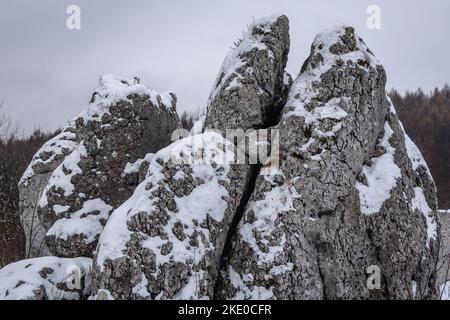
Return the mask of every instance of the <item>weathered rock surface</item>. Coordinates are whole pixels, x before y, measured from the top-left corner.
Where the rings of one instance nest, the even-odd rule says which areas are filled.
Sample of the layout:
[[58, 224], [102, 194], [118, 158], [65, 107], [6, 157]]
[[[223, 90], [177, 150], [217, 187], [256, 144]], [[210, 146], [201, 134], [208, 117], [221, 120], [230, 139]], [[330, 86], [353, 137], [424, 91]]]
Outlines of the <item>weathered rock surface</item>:
[[267, 127], [267, 123], [274, 121], [284, 105], [287, 96], [286, 92], [289, 88], [289, 76], [284, 70], [286, 65], [290, 42], [289, 37], [289, 22], [286, 16], [272, 16], [255, 21], [250, 27], [248, 32], [237, 44], [235, 48], [225, 58], [208, 102], [208, 108], [205, 123], [206, 128], [219, 130], [225, 137], [227, 129], [257, 129]]
[[6, 266], [0, 270], [0, 300], [77, 300], [87, 298], [91, 292], [91, 277], [92, 259], [86, 258], [75, 258], [75, 259], [51, 257], [39, 257], [41, 258], [28, 259], [13, 263]]
[[[311, 52], [291, 90], [280, 124], [282, 165], [276, 176], [260, 176], [234, 239], [232, 250], [224, 271], [224, 283], [220, 294], [221, 298], [266, 299], [363, 299], [374, 298], [407, 299], [411, 298], [424, 299], [436, 297], [435, 283], [438, 252], [438, 235], [436, 190], [428, 169], [419, 151], [405, 133], [385, 92], [386, 75], [382, 66], [350, 26], [320, 33], [315, 39]], [[365, 270], [374, 264], [381, 269], [381, 290], [369, 290]]]
[[47, 229], [42, 225], [37, 212], [37, 208], [39, 201], [52, 173], [61, 163], [75, 148], [78, 142], [74, 127], [69, 125], [58, 135], [44, 144], [38, 152], [34, 156], [29, 166], [21, 179], [19, 186], [21, 221], [22, 226], [24, 230], [26, 242], [26, 257], [30, 258], [48, 255], [51, 255], [45, 243], [45, 236]]
[[[62, 257], [94, 256], [93, 262], [88, 258], [67, 259], [50, 257], [22, 261], [0, 269], [0, 297], [15, 299], [65, 299], [106, 296], [113, 299], [433, 299], [438, 297], [437, 287], [447, 280], [440, 266], [446, 263], [446, 246], [441, 246], [441, 261], [439, 265], [440, 228], [434, 182], [420, 152], [406, 134], [386, 93], [386, 71], [352, 27], [340, 27], [320, 33], [313, 42], [311, 52], [294, 83], [285, 69], [289, 47], [288, 19], [284, 16], [272, 16], [254, 21], [244, 36], [226, 57], [209, 99], [206, 115], [197, 122], [188, 137], [170, 144], [171, 134], [178, 124], [174, 94], [159, 95], [133, 80], [109, 76], [103, 77], [89, 107], [37, 153], [20, 183], [23, 224], [27, 232], [29, 256], [36, 256], [49, 252]], [[279, 148], [273, 135], [254, 144], [258, 147], [270, 143], [271, 159], [249, 164], [251, 145], [243, 149], [233, 137], [227, 137], [227, 130], [242, 129], [241, 133], [264, 128], [277, 129], [281, 137]], [[65, 285], [71, 263], [83, 269], [84, 288], [70, 292]], [[367, 267], [380, 271], [380, 288], [369, 287]], [[274, 165], [276, 156], [280, 157], [280, 167]], [[443, 230], [448, 226], [444, 217]]]
[[[139, 182], [139, 176], [128, 171], [130, 166], [150, 152], [155, 152], [170, 143], [172, 131], [178, 127], [179, 120], [175, 110], [176, 99], [173, 93], [160, 95], [141, 84], [137, 79], [131, 80], [109, 75], [101, 78], [100, 85], [96, 90], [87, 109], [71, 122], [68, 128], [61, 134], [44, 146], [43, 150], [39, 152], [23, 179], [23, 193], [30, 189], [33, 203], [24, 194], [23, 206], [27, 216], [38, 217], [41, 224], [39, 235], [46, 234], [45, 239], [51, 254], [63, 257], [92, 256], [100, 234], [111, 212], [130, 197]], [[35, 207], [35, 199], [39, 197], [37, 211]]]
[[[219, 261], [227, 230], [239, 201], [245, 183], [238, 171], [231, 171], [225, 160], [234, 157], [230, 143], [218, 133], [206, 133], [181, 140], [156, 153], [150, 164], [147, 177], [138, 187], [133, 196], [118, 209], [114, 211], [101, 236], [95, 262], [95, 289], [108, 290], [115, 299], [148, 299], [201, 298], [211, 296]], [[204, 155], [203, 164], [196, 158], [203, 148]], [[199, 164], [191, 165], [195, 159]]]
[[441, 227], [441, 237], [440, 254], [439, 261], [437, 269], [438, 273], [438, 277], [437, 281], [440, 291], [441, 298], [445, 298], [446, 300], [450, 300], [450, 209], [448, 210], [440, 210], [439, 215]]
[[238, 45], [226, 58], [208, 104], [208, 112], [204, 126], [207, 132], [201, 133], [197, 125], [193, 132], [198, 134], [176, 142], [156, 154], [150, 164], [147, 177], [128, 201], [113, 213], [102, 234], [94, 264], [94, 290], [108, 291], [115, 299], [196, 299], [213, 298], [221, 259], [229, 229], [254, 174], [249, 164], [236, 164], [236, 152], [234, 144], [219, 133], [210, 131], [214, 128], [225, 135], [227, 129], [256, 129], [267, 125], [269, 114], [277, 110], [286, 96], [289, 77], [284, 72], [289, 46], [288, 21], [285, 16], [260, 19], [254, 22]]

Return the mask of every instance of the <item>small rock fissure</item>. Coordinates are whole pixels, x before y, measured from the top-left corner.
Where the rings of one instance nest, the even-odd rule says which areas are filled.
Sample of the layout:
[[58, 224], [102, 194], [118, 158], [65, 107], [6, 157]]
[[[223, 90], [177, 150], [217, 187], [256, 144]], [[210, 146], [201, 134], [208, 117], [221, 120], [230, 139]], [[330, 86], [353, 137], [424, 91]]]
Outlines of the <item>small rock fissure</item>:
[[[226, 237], [226, 239], [219, 264], [219, 271], [215, 282], [213, 296], [213, 300], [216, 300], [220, 298], [220, 294], [224, 286], [224, 279], [222, 275], [225, 271], [228, 264], [228, 260], [231, 254], [233, 245], [233, 239], [236, 235], [240, 221], [242, 220], [244, 214], [251, 196], [255, 189], [257, 178], [262, 168], [262, 164], [259, 162], [256, 164], [250, 165], [250, 171], [248, 175], [248, 179], [245, 184], [245, 189], [234, 215]], [[261, 129], [267, 129], [275, 126], [280, 122], [284, 105], [280, 107], [280, 101], [284, 100], [279, 96], [273, 101], [276, 101], [265, 117], [265, 122]]]
[[233, 239], [235, 236], [240, 222], [244, 214], [251, 196], [255, 188], [257, 177], [260, 172], [262, 165], [258, 163], [250, 166], [250, 172], [245, 186], [245, 190], [234, 215], [231, 224], [229, 228], [224, 246], [221, 257], [219, 267], [219, 272], [215, 283], [213, 296], [213, 300], [217, 300], [222, 290], [224, 285], [223, 280], [222, 273], [226, 271], [226, 267], [228, 263], [228, 259], [231, 253], [232, 249]]

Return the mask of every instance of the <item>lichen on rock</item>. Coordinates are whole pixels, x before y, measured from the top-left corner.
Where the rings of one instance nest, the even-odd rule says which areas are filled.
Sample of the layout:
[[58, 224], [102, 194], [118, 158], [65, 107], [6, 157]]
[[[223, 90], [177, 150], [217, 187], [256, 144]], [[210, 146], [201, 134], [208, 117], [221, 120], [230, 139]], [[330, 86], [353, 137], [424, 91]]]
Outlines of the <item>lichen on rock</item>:
[[[313, 42], [311, 52], [292, 88], [280, 122], [282, 164], [277, 181], [272, 177], [259, 177], [234, 241], [232, 252], [223, 271], [225, 280], [220, 294], [221, 298], [268, 299], [370, 299], [389, 298], [399, 299], [436, 297], [434, 282], [438, 242], [436, 218], [436, 191], [431, 177], [425, 165], [415, 166], [417, 155], [422, 159], [420, 152], [415, 152], [416, 158], [409, 157], [405, 143], [406, 136], [385, 91], [386, 75], [383, 68], [353, 28], [344, 26], [320, 33]], [[365, 269], [372, 265], [378, 266], [383, 274], [381, 290], [368, 290]], [[412, 289], [414, 282], [417, 290]]]

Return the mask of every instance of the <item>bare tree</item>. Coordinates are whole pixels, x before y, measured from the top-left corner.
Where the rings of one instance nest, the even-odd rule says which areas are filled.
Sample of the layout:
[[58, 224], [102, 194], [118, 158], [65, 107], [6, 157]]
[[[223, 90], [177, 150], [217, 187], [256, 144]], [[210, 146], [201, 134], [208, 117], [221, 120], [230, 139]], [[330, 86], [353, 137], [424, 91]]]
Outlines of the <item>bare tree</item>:
[[2, 113], [2, 109], [4, 106], [4, 102], [2, 99], [0, 102], [0, 142], [1, 140], [4, 144], [5, 143], [10, 139], [14, 138], [18, 133], [19, 131], [19, 125], [18, 123], [14, 123], [9, 116], [7, 116], [3, 111]]

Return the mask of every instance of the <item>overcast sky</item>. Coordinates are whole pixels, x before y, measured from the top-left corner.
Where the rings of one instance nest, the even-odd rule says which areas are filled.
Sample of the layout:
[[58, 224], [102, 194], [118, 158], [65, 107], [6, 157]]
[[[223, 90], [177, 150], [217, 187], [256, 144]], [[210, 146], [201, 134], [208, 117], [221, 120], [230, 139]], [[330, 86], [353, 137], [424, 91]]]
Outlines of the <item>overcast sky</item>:
[[[422, 87], [426, 92], [450, 81], [450, 0], [409, 1], [395, 0], [349, 0], [345, 1], [259, 0], [179, 0], [175, 1], [137, 0], [27, 0], [0, 0], [0, 99], [4, 101], [4, 110], [15, 120], [19, 120], [26, 135], [37, 127], [47, 130], [61, 127], [86, 106], [101, 74], [112, 73], [127, 77], [139, 76], [142, 83], [160, 92], [174, 91], [178, 97], [178, 111], [204, 107], [225, 54], [254, 18], [275, 13], [285, 13], [290, 19], [291, 48], [287, 70], [295, 77], [308, 53], [316, 32], [339, 23], [353, 25], [387, 70], [389, 88], [395, 87], [401, 91]], [[81, 30], [66, 29], [66, 9], [71, 3], [81, 7]], [[381, 12], [381, 30], [369, 30], [366, 25], [368, 5], [379, 5]]]

